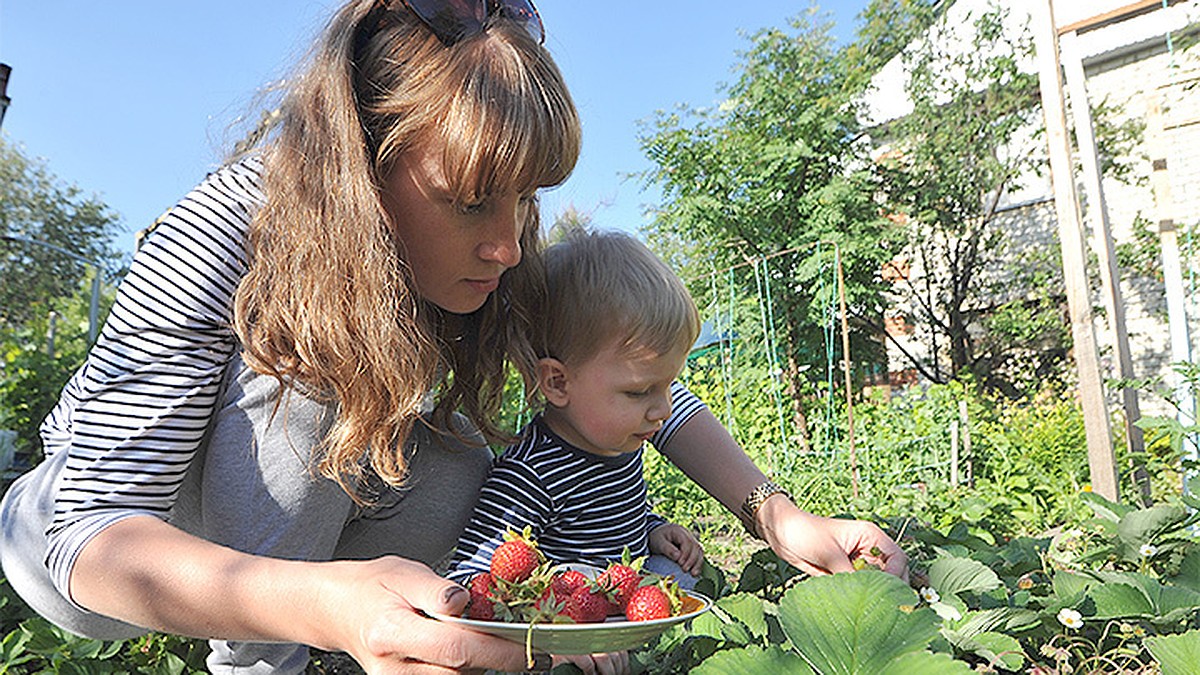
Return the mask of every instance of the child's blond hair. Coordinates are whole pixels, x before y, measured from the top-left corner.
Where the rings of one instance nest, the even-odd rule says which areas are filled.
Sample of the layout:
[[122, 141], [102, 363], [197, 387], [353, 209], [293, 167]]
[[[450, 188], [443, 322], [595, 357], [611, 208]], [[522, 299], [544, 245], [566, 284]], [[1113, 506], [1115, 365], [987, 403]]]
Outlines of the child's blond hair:
[[700, 326], [698, 311], [684, 284], [665, 263], [634, 237], [617, 231], [590, 231], [581, 228], [568, 232], [563, 240], [549, 247], [544, 255], [548, 287], [543, 354], [569, 364], [582, 362], [617, 340], [622, 349], [634, 350], [645, 349], [657, 354], [664, 354], [681, 345], [691, 346], [698, 337]]

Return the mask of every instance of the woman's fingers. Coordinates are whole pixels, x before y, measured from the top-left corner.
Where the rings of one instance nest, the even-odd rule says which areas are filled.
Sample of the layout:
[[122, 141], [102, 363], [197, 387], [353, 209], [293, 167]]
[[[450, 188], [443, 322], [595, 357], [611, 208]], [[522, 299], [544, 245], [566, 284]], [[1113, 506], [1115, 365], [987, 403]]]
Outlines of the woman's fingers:
[[433, 618], [433, 614], [461, 614], [469, 597], [464, 588], [439, 576], [422, 564], [394, 557], [387, 557], [372, 561], [332, 563], [343, 577], [330, 585], [339, 592], [341, 612], [350, 628], [343, 641], [344, 647], [368, 673], [436, 672], [438, 667], [454, 672], [489, 669], [504, 671], [549, 670], [551, 662], [547, 655], [535, 655], [535, 663], [529, 664], [523, 646], [497, 637], [473, 631]]

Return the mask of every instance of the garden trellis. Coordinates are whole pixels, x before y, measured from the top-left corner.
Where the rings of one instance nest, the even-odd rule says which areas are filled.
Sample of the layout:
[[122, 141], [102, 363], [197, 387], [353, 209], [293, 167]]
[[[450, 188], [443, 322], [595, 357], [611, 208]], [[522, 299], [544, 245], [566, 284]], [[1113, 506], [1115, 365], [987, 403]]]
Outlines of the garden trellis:
[[[859, 396], [852, 369], [867, 365], [853, 360], [850, 350], [848, 311], [842, 271], [842, 252], [834, 243], [825, 241], [753, 258], [688, 279], [702, 311], [703, 327], [682, 378], [686, 385], [709, 403], [736, 440], [779, 477], [789, 476], [799, 480], [817, 470], [829, 473], [824, 480], [846, 481], [850, 495], [879, 497], [888, 490], [912, 486], [924, 490], [935, 485], [955, 486], [972, 483], [969, 416], [962, 398], [920, 404], [922, 412], [903, 437], [861, 427], [871, 424], [877, 403]], [[792, 344], [785, 332], [784, 293], [807, 294], [810, 318], [820, 328], [812, 344]], [[785, 256], [801, 256], [803, 260], [790, 260], [793, 277], [786, 277], [772, 261]], [[809, 390], [796, 392], [797, 383], [787, 381], [786, 368], [797, 372]], [[865, 406], [869, 417], [856, 421], [856, 409]], [[910, 396], [923, 399], [923, 389], [916, 389]], [[893, 400], [902, 410], [911, 404]], [[855, 439], [865, 429], [864, 441]]]
[[[798, 452], [820, 452], [835, 459], [841, 440], [847, 444], [853, 494], [857, 497], [859, 476], [854, 438], [852, 367], [841, 251], [836, 242], [824, 241], [752, 258], [691, 280], [694, 286], [703, 284], [706, 292], [702, 310], [706, 327], [689, 360], [692, 387], [707, 391], [724, 403], [724, 423], [743, 444], [750, 440], [766, 440], [767, 464], [778, 469], [792, 463]], [[801, 428], [808, 415], [786, 415], [788, 406], [798, 395], [795, 375], [814, 366], [814, 358], [802, 359], [797, 356], [807, 345], [795, 345], [781, 339], [775, 299], [782, 281], [792, 283], [783, 292], [803, 292], [794, 281], [772, 272], [771, 261], [784, 256], [806, 255], [800, 265], [811, 282], [811, 295], [821, 336], [821, 378], [807, 378], [817, 386], [821, 416], [812, 439], [815, 449], [808, 444], [809, 429]], [[734, 393], [745, 391], [750, 384], [766, 385], [750, 391], [768, 400], [772, 437], [764, 439], [761, 430], [748, 429], [734, 412]], [[845, 419], [844, 431], [839, 423], [836, 398], [839, 361], [842, 370]], [[792, 376], [790, 383], [783, 378], [785, 360]], [[748, 381], [742, 374], [751, 373], [758, 381]], [[708, 374], [717, 373], [715, 388]], [[760, 403], [757, 418], [764, 417]]]

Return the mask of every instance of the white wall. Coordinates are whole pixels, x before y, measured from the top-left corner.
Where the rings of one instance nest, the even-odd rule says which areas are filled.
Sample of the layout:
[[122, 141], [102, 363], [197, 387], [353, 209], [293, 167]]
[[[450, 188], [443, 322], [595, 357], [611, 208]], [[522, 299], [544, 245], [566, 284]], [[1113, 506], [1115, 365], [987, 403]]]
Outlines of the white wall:
[[[1177, 45], [1180, 31], [1200, 21], [1200, 1], [1191, 0], [1078, 34], [1079, 49], [1083, 56], [1089, 96], [1093, 105], [1102, 100], [1122, 106], [1126, 116], [1143, 120], [1153, 99], [1163, 104], [1163, 136], [1172, 198], [1169, 210], [1177, 225], [1200, 226], [1200, 64], [1195, 56], [1188, 59], [1177, 49], [1168, 49], [1168, 34]], [[1137, 377], [1167, 376], [1170, 363], [1164, 294], [1160, 280], [1142, 278], [1122, 285]], [[1140, 215], [1155, 223], [1159, 213], [1149, 182], [1131, 186], [1109, 179], [1103, 184], [1113, 237], [1119, 242], [1132, 241], [1134, 220]], [[905, 71], [899, 57], [879, 73], [868, 101], [868, 121], [877, 124], [906, 114], [911, 108], [904, 94]], [[1055, 22], [1061, 28], [1128, 6], [1132, 0], [1054, 0]], [[947, 23], [956, 28], [971, 26], [974, 17], [988, 10], [987, 0], [958, 0], [947, 12]], [[1020, 192], [1008, 196], [1008, 204], [1036, 204], [1053, 198], [1048, 178], [1029, 178]], [[1042, 11], [1046, 0], [1008, 0], [1009, 24], [1014, 31]], [[1200, 354], [1200, 303], [1189, 285], [1188, 294], [1193, 353]], [[1114, 339], [1104, 316], [1097, 314], [1097, 338], [1106, 364], [1111, 366]], [[1023, 235], [1037, 240], [1039, 226], [1054, 230], [1053, 216], [1045, 224], [1044, 207], [1030, 208], [1030, 222]], [[1185, 283], [1200, 286], [1200, 271], [1195, 260], [1185, 260]], [[1150, 177], [1149, 158], [1138, 158], [1145, 148], [1133, 154], [1141, 177]], [[1166, 413], [1161, 401], [1143, 401], [1143, 411], [1152, 414]], [[909, 339], [915, 348], [927, 341], [917, 333]], [[893, 368], [903, 367], [903, 358], [893, 353]], [[968, 48], [972, 40], [964, 34], [956, 43]], [[1029, 72], [1036, 72], [1037, 63], [1029, 62]], [[1096, 285], [1096, 307], [1102, 305]]]

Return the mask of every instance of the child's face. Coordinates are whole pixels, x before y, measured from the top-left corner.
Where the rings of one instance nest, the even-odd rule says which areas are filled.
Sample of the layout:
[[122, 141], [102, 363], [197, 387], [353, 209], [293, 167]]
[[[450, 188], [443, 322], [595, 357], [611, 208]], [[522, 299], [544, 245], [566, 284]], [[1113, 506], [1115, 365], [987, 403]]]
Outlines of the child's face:
[[[615, 456], [635, 451], [660, 428], [671, 411], [670, 386], [684, 366], [690, 345], [680, 345], [661, 356], [643, 349], [631, 353], [620, 349], [615, 341], [587, 361], [569, 367], [554, 359], [544, 359], [541, 386], [548, 403], [544, 416], [550, 428], [567, 441], [585, 451], [604, 456]], [[556, 371], [557, 377], [546, 378], [546, 368]]]

